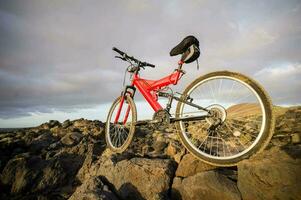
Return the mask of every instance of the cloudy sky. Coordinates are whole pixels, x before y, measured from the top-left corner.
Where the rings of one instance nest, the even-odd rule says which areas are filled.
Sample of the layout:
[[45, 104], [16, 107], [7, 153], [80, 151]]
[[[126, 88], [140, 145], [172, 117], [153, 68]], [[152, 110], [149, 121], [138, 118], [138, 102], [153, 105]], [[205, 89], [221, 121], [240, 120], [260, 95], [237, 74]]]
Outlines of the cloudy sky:
[[[111, 49], [115, 46], [138, 58], [156, 64], [157, 68], [143, 71], [142, 76], [151, 79], [160, 77], [171, 72], [176, 66], [178, 57], [169, 57], [169, 50], [187, 35], [194, 35], [199, 39], [202, 55], [199, 60], [200, 70], [196, 70], [195, 63], [185, 66], [187, 74], [175, 89], [180, 91], [195, 78], [207, 72], [226, 69], [246, 74], [259, 81], [269, 93], [276, 105], [295, 105], [301, 103], [301, 1], [285, 0], [266, 1], [262, 0], [238, 1], [186, 0], [147, 1], [143, 0], [118, 0], [114, 1], [88, 0], [18, 0], [0, 0], [0, 127], [20, 127], [37, 125], [50, 119], [64, 120], [85, 117], [83, 118], [104, 120], [111, 102], [121, 91], [124, 71], [127, 65], [113, 58], [115, 54]], [[138, 111], [142, 117], [151, 116], [151, 109], [145, 109], [146, 105], [138, 102]]]

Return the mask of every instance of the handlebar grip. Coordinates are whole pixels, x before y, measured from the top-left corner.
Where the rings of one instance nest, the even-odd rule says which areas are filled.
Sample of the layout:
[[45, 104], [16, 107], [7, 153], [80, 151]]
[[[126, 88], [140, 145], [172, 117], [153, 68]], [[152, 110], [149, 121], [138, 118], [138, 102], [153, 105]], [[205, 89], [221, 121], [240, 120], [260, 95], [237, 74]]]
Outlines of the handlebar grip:
[[124, 52], [120, 50], [115, 47], [113, 47], [112, 50], [117, 52], [118, 53], [123, 56], [125, 53]]
[[155, 65], [145, 62], [145, 64], [144, 62], [145, 66], [149, 66], [150, 67], [155, 68]]

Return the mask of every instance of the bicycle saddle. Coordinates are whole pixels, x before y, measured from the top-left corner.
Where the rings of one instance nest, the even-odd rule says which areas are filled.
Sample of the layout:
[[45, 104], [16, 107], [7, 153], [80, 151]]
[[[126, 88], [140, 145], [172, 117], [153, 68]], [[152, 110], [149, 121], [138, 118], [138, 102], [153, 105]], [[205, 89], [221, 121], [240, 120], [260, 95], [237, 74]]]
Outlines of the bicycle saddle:
[[197, 45], [195, 46], [199, 47], [199, 41], [195, 37], [191, 35], [186, 37], [177, 45], [170, 51], [170, 56], [175, 56], [181, 54], [182, 54], [192, 45]]

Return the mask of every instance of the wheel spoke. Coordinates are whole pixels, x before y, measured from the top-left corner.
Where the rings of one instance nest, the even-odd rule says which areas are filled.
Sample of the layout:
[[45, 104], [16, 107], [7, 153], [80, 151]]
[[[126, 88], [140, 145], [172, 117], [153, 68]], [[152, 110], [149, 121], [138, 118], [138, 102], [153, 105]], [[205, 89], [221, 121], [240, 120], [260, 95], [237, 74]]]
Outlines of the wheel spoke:
[[206, 140], [207, 140], [208, 136], [209, 135], [207, 135], [201, 144], [198, 148], [202, 148], [201, 147]]
[[[219, 131], [216, 131], [217, 135], [220, 137], [223, 142], [224, 146], [226, 145], [226, 148], [228, 151], [230, 155], [231, 153], [225, 140], [219, 135]], [[224, 153], [225, 155], [225, 150]]]

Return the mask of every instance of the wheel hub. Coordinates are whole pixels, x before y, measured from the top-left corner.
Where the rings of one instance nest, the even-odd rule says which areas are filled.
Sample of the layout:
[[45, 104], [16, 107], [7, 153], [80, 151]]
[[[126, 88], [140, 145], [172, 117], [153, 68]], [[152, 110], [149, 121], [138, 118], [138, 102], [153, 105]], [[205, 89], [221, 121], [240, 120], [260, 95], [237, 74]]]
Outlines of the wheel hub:
[[217, 104], [213, 104], [215, 105], [212, 105], [206, 108], [210, 111], [210, 117], [207, 117], [206, 120], [209, 125], [215, 125], [217, 123], [222, 123], [226, 120], [227, 114], [226, 109], [222, 106]]

